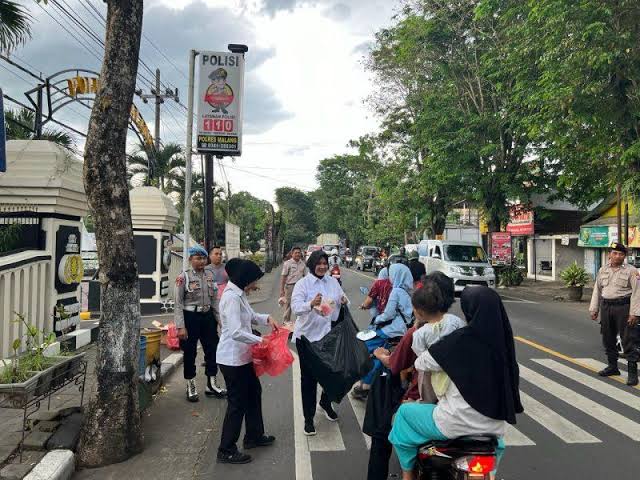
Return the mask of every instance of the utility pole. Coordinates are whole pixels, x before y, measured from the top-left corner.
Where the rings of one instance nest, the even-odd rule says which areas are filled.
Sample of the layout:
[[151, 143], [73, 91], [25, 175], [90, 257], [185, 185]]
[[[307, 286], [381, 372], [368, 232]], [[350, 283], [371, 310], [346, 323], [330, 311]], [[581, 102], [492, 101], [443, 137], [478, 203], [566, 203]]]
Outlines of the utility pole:
[[179, 95], [177, 87], [174, 91], [167, 88], [163, 94], [161, 90], [160, 69], [157, 68], [155, 78], [155, 88], [151, 90], [149, 94], [145, 94], [142, 90], [137, 90], [136, 94], [142, 99], [143, 103], [148, 103], [148, 100], [153, 99], [155, 102], [155, 123], [154, 142], [156, 151], [159, 151], [160, 147], [160, 113], [161, 115], [160, 105], [168, 98], [173, 100], [178, 103], [179, 101]]
[[213, 193], [214, 183], [214, 161], [213, 154], [207, 153], [205, 156], [205, 181], [204, 185], [205, 215], [205, 245], [208, 252], [216, 244], [215, 233], [215, 229], [214, 220], [215, 222]]
[[231, 182], [227, 181], [227, 219], [230, 223], [230, 199], [231, 195], [230, 190], [230, 183]]

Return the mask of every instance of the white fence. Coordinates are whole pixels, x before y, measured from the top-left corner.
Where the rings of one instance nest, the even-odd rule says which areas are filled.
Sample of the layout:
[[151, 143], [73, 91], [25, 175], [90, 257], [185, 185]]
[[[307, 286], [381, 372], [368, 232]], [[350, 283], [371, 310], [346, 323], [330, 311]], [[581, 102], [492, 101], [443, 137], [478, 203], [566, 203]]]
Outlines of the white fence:
[[21, 338], [23, 351], [24, 343], [25, 326], [21, 323], [15, 322], [17, 312], [24, 316], [27, 323], [47, 332], [52, 331], [53, 324], [51, 299], [49, 295], [50, 289], [50, 279], [51, 257], [42, 251], [25, 251], [0, 258], [0, 359], [7, 358], [13, 355], [12, 344], [14, 339]]

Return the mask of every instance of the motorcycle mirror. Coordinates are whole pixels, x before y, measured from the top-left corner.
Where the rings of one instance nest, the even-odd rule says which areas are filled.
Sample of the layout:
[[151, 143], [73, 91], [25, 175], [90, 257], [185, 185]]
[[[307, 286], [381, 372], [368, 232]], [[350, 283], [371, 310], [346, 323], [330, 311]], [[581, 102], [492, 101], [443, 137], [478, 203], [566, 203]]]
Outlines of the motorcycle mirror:
[[360, 291], [362, 294], [363, 295], [368, 295], [369, 291], [370, 290], [366, 287], [362, 286], [361, 288], [360, 286]]

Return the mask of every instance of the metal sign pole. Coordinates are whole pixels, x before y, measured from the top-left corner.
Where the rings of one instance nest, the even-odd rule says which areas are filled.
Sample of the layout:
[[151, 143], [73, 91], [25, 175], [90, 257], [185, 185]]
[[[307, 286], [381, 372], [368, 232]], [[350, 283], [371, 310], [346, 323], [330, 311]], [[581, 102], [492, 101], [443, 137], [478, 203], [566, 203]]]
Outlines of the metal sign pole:
[[3, 93], [0, 87], [0, 172], [6, 172], [6, 136], [5, 121], [4, 112]]
[[192, 169], [191, 159], [192, 161], [192, 142], [193, 118], [195, 59], [197, 52], [192, 49], [189, 54], [189, 72], [188, 95], [187, 129], [186, 142], [185, 177], [184, 233], [183, 252], [183, 270], [187, 271], [189, 264], [188, 254], [190, 231], [191, 195]]

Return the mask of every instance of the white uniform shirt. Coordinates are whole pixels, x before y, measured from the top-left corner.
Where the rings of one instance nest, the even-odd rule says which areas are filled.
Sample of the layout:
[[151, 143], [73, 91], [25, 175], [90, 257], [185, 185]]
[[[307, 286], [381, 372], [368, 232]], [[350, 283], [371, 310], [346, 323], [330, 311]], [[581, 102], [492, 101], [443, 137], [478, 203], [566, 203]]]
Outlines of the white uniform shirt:
[[[457, 438], [462, 436], [480, 434], [493, 434], [497, 436], [504, 436], [506, 429], [507, 421], [492, 419], [483, 415], [471, 407], [462, 396], [454, 382], [450, 380], [448, 389], [438, 402], [433, 412], [434, 421], [438, 429], [448, 438]], [[440, 366], [427, 350], [416, 359], [415, 368], [422, 371], [443, 371]]]
[[[329, 275], [319, 278], [314, 275], [310, 274], [296, 283], [292, 295], [291, 306], [292, 310], [297, 317], [294, 331], [293, 338], [297, 340], [303, 335], [312, 342], [322, 339], [331, 329], [331, 322], [336, 321], [339, 315], [341, 303], [344, 293], [338, 281]], [[325, 317], [319, 313], [311, 306], [311, 302], [319, 292], [323, 296], [323, 301], [331, 299], [335, 302], [335, 309], [331, 315]]]
[[262, 342], [262, 338], [252, 333], [252, 324], [259, 324], [268, 325], [269, 314], [257, 314], [251, 307], [243, 290], [242, 290], [230, 281], [223, 293], [219, 306], [221, 330], [221, 335], [217, 350], [216, 359], [218, 364], [229, 366], [241, 366], [252, 362], [251, 345]]

